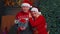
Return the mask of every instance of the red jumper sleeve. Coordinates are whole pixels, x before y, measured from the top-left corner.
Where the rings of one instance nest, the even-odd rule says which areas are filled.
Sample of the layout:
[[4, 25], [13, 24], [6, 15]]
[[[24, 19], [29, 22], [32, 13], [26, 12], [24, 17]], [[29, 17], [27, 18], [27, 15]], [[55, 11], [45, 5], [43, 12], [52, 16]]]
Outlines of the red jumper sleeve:
[[39, 16], [35, 21], [31, 18], [29, 20], [32, 26], [35, 27], [39, 25], [40, 25], [40, 27], [44, 26], [46, 22], [45, 18], [43, 16]]

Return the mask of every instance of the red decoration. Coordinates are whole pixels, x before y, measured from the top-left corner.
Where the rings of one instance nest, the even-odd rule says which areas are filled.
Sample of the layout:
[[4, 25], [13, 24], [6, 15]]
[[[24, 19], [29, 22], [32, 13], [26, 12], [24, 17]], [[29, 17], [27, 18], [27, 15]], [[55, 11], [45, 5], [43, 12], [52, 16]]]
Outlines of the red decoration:
[[29, 1], [31, 0], [23, 0], [22, 4], [23, 3], [29, 3], [32, 7], [32, 2]]
[[25, 19], [21, 19], [20, 22], [26, 23], [26, 20]]

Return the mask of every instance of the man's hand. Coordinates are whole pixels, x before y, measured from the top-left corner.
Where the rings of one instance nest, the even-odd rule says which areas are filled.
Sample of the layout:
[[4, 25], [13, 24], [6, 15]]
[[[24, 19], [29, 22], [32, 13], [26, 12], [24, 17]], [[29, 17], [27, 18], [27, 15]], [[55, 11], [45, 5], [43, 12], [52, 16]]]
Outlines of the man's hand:
[[20, 27], [21, 30], [25, 30], [27, 28], [25, 27]]

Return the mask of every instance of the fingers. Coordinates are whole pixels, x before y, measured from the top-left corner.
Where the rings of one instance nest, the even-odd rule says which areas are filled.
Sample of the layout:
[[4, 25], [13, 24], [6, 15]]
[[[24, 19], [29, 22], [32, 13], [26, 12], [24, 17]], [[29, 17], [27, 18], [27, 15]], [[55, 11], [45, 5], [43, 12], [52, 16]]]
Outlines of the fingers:
[[25, 30], [27, 28], [23, 27], [20, 27], [21, 30]]
[[30, 12], [29, 14], [29, 18], [32, 18], [32, 16]]

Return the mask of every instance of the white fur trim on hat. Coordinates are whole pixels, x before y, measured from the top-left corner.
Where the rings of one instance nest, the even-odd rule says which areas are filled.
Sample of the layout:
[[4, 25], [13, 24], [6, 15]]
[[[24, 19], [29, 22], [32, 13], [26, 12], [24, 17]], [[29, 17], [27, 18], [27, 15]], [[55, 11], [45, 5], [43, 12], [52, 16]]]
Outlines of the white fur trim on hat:
[[30, 10], [33, 12], [38, 12], [40, 14], [42, 13], [37, 10], [39, 9], [34, 7]]
[[37, 8], [34, 7], [30, 10], [32, 11], [39, 12]]
[[31, 8], [32, 6], [28, 3], [22, 3], [21, 7], [26, 6]]

